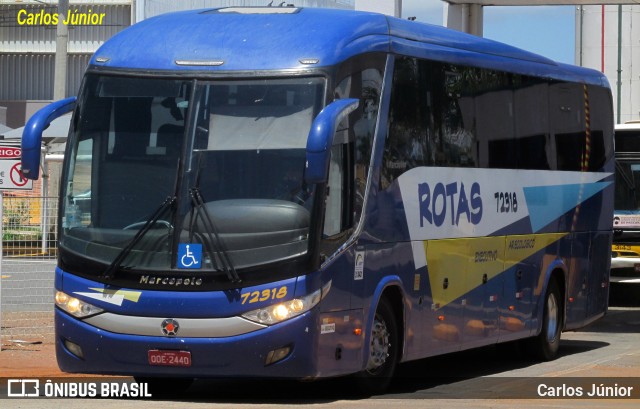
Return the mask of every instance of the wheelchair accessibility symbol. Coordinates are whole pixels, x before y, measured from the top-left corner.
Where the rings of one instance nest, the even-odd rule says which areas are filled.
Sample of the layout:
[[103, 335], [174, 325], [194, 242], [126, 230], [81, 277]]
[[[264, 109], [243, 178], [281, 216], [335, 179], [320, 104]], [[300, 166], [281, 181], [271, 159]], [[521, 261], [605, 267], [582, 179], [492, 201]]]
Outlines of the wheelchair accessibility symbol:
[[178, 263], [177, 267], [183, 269], [201, 269], [202, 251], [202, 245], [190, 243], [191, 244], [180, 243], [178, 247]]

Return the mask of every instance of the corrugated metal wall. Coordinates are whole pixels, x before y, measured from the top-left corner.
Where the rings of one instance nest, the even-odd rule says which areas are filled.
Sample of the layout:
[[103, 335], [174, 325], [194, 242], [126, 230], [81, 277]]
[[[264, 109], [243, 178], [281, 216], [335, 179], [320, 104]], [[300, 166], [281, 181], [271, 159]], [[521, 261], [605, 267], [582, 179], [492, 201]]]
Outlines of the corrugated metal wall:
[[[46, 13], [53, 13], [57, 12], [57, 7], [27, 5], [21, 6], [1, 4], [0, 9], [0, 52], [7, 53], [36, 52], [40, 53], [55, 52], [56, 32], [55, 26], [30, 26], [18, 24], [18, 11], [23, 9], [30, 13], [37, 13], [44, 9]], [[69, 42], [68, 49], [70, 53], [93, 53], [100, 44], [124, 28], [130, 25], [131, 7], [123, 5], [97, 5], [71, 5], [69, 9], [81, 13], [88, 13], [90, 9], [93, 14], [105, 13], [102, 25], [69, 26]], [[20, 17], [24, 21], [24, 16]]]
[[[55, 26], [28, 26], [18, 24], [18, 10], [25, 10], [29, 13], [39, 13], [41, 9], [46, 13], [56, 13], [57, 7], [45, 4], [38, 5], [21, 3], [15, 4], [2, 3], [0, 7], [0, 100], [49, 100], [53, 98], [54, 58], [56, 43], [56, 33]], [[76, 95], [84, 72], [91, 56], [104, 41], [131, 24], [131, 4], [126, 4], [76, 4], [72, 2], [69, 9], [81, 13], [106, 13], [102, 25], [69, 26], [67, 96]]]
[[[53, 96], [54, 66], [54, 54], [0, 54], [0, 100], [51, 100]], [[67, 89], [67, 96], [76, 95], [84, 73], [92, 54], [73, 54], [68, 56]]]

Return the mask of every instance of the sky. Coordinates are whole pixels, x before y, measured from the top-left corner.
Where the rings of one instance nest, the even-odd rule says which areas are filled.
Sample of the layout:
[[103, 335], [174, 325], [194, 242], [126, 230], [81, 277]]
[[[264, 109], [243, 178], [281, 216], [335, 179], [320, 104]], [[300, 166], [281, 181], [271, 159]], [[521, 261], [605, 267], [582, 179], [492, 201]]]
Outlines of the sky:
[[[506, 43], [542, 55], [558, 62], [574, 64], [575, 56], [575, 6], [530, 6], [528, 7], [484, 7], [484, 37]], [[439, 25], [443, 25], [443, 13], [444, 3], [440, 0], [403, 0], [403, 7], [402, 14], [404, 18], [415, 16], [418, 21]]]

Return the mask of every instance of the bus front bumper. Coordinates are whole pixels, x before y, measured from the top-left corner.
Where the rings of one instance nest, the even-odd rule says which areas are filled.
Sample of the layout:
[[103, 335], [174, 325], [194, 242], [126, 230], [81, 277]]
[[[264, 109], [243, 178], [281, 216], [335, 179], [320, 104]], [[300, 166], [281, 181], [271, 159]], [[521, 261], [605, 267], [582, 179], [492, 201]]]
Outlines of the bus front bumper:
[[[242, 335], [220, 338], [188, 338], [161, 336], [147, 336], [120, 334], [102, 330], [75, 318], [56, 308], [55, 315], [56, 339], [56, 353], [59, 367], [63, 372], [143, 376], [190, 377], [244, 377], [313, 378], [318, 376], [318, 366], [311, 349], [316, 347], [314, 340], [318, 317], [313, 310], [302, 315], [276, 325]], [[178, 365], [154, 364], [149, 351], [175, 351], [182, 356], [189, 355], [188, 361], [179, 360]], [[281, 359], [271, 363], [266, 362], [274, 357], [273, 351], [280, 351], [275, 355]]]

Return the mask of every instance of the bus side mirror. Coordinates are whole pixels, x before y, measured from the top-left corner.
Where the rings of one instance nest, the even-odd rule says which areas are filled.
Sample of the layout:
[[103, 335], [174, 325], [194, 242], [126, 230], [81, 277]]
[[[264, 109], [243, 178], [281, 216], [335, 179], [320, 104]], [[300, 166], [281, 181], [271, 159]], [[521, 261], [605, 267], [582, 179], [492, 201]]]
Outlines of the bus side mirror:
[[308, 183], [323, 183], [327, 181], [331, 149], [336, 129], [341, 120], [351, 113], [359, 106], [359, 99], [339, 99], [326, 106], [317, 116], [313, 122], [308, 136], [306, 150], [306, 158], [305, 181]]
[[21, 167], [23, 175], [28, 179], [37, 180], [39, 176], [41, 153], [42, 133], [49, 125], [55, 119], [71, 111], [75, 108], [77, 97], [71, 97], [54, 102], [40, 109], [32, 116], [24, 127], [21, 144], [22, 153], [21, 162]]

